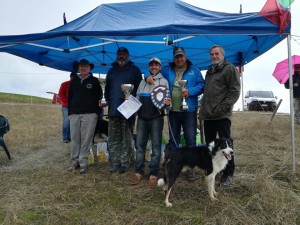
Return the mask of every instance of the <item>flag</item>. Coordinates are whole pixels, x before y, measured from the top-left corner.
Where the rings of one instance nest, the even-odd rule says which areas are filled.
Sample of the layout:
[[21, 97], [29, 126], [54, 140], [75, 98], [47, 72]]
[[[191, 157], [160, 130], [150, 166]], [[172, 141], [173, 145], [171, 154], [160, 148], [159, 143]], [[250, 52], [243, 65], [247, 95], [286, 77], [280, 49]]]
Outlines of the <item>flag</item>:
[[67, 24], [66, 16], [64, 12], [63, 14], [63, 19], [64, 25]]
[[287, 8], [295, 1], [293, 0], [276, 0], [278, 1], [278, 5], [279, 3], [282, 7]]
[[259, 13], [259, 14], [278, 26], [279, 26], [279, 33], [282, 34], [288, 26], [291, 20], [291, 15], [289, 9], [290, 8], [285, 8], [281, 6], [284, 6], [280, 3], [277, 3], [277, 0], [267, 0], [267, 1], [264, 6]]

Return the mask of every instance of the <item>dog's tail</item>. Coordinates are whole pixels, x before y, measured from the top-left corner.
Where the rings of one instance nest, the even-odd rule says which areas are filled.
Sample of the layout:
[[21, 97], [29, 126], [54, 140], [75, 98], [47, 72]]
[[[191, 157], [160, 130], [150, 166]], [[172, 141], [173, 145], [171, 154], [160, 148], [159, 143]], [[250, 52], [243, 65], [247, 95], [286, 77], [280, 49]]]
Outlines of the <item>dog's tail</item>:
[[161, 173], [161, 178], [158, 180], [157, 185], [159, 187], [163, 187], [164, 190], [166, 187], [167, 180], [166, 173], [166, 165], [169, 161], [170, 159], [169, 152], [169, 150], [170, 152], [169, 147], [170, 149], [169, 142], [165, 147], [164, 153], [165, 151], [163, 166], [162, 164]]
[[161, 175], [162, 177], [158, 180], [157, 185], [159, 187], [164, 187], [166, 183], [165, 167], [165, 161], [162, 166]]

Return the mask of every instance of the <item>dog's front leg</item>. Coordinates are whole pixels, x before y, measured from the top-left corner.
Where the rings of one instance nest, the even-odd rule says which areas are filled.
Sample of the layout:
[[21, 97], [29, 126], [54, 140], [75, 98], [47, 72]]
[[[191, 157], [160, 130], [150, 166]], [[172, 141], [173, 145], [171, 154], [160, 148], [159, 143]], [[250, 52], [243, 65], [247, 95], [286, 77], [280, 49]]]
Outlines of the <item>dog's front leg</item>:
[[215, 196], [215, 191], [216, 193], [214, 185], [215, 182], [214, 181], [215, 177], [214, 174], [211, 174], [209, 175], [205, 178], [207, 183], [207, 187], [209, 195], [212, 201], [218, 200]]
[[166, 192], [165, 203], [166, 207], [171, 207], [172, 205], [173, 204], [169, 202], [169, 197], [172, 187]]
[[216, 175], [214, 173], [213, 177], [212, 181], [213, 180], [212, 188], [213, 186], [213, 195], [216, 197], [218, 194], [215, 189], [215, 179]]

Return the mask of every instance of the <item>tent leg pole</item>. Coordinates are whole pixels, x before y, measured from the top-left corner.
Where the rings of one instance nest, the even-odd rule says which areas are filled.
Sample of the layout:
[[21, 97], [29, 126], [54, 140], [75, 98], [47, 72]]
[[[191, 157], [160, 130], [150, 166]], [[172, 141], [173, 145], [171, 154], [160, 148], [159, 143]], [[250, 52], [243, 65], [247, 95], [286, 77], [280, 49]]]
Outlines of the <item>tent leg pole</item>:
[[294, 115], [293, 96], [293, 78], [292, 71], [291, 46], [291, 37], [290, 33], [287, 37], [288, 53], [288, 58], [289, 74], [290, 100], [290, 114], [291, 132], [291, 136], [292, 154], [292, 165], [293, 171], [295, 174], [296, 170], [296, 164], [295, 145], [295, 138], [294, 125], [295, 127], [294, 120]]

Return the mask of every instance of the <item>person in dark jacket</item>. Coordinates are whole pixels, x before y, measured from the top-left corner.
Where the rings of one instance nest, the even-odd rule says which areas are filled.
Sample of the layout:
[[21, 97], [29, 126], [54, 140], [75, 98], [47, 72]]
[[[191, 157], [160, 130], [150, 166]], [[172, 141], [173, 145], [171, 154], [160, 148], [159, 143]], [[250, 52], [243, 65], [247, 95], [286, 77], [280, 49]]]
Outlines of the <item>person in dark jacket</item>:
[[106, 76], [105, 95], [105, 99], [107, 100], [108, 108], [109, 125], [108, 138], [108, 144], [110, 163], [111, 163], [110, 172], [114, 173], [118, 171], [121, 173], [125, 173], [128, 169], [130, 165], [130, 159], [133, 152], [132, 143], [131, 143], [135, 118], [134, 116], [127, 119], [116, 109], [125, 101], [125, 97], [121, 87], [122, 84], [132, 84], [134, 87], [130, 95], [136, 96], [137, 89], [142, 78], [142, 75], [140, 70], [133, 62], [129, 60], [129, 53], [128, 49], [124, 47], [120, 47], [117, 51], [117, 57], [116, 62], [113, 63]]
[[[295, 64], [294, 66], [293, 83], [293, 96], [294, 114], [295, 118], [294, 119], [296, 124], [300, 125], [300, 64]], [[285, 88], [289, 89], [289, 78], [285, 83]]]
[[137, 99], [143, 104], [137, 113], [138, 115], [137, 127], [136, 148], [137, 148], [136, 155], [135, 172], [131, 178], [131, 184], [134, 185], [138, 184], [142, 179], [144, 175], [144, 168], [146, 145], [150, 134], [152, 145], [152, 150], [151, 157], [149, 165], [149, 169], [150, 177], [148, 182], [148, 186], [152, 187], [156, 186], [157, 182], [157, 178], [159, 171], [159, 167], [161, 154], [162, 134], [164, 123], [164, 108], [156, 107], [153, 103], [151, 99], [151, 94], [156, 87], [160, 86], [164, 86], [166, 89], [165, 90], [169, 89], [168, 81], [164, 78], [160, 72], [161, 68], [161, 63], [160, 59], [156, 58], [152, 58], [149, 62], [149, 71], [154, 81], [154, 85], [149, 85], [143, 80], [141, 81], [137, 91]]
[[72, 164], [69, 171], [80, 168], [80, 174], [86, 173], [88, 169], [88, 161], [87, 159], [91, 149], [92, 145], [92, 141], [98, 116], [97, 115], [98, 111], [101, 106], [101, 101], [103, 94], [98, 79], [91, 74], [89, 70], [93, 69], [94, 65], [89, 63], [89, 61], [85, 59], [81, 59], [78, 65], [79, 70], [80, 74], [72, 80], [69, 91], [68, 102], [68, 110], [70, 122], [71, 136], [72, 141], [71, 144], [71, 160]]
[[[240, 95], [240, 79], [236, 68], [230, 63], [224, 59], [225, 52], [221, 46], [212, 46], [209, 51], [211, 60], [213, 64], [210, 66], [206, 74], [205, 81], [205, 85], [202, 104], [200, 108], [200, 117], [204, 122], [204, 131], [205, 141], [207, 144], [216, 139], [218, 134], [218, 138], [231, 138], [231, 119], [233, 107]], [[232, 157], [222, 174], [221, 179], [221, 184], [225, 186], [230, 186], [232, 182], [235, 166], [234, 161], [234, 157]]]
[[[168, 80], [169, 84], [172, 101], [172, 105], [169, 112], [169, 133], [170, 135], [168, 147], [171, 150], [177, 148], [179, 145], [181, 130], [183, 130], [184, 139], [187, 147], [192, 147], [196, 146], [197, 124], [197, 118], [198, 96], [203, 93], [204, 85], [204, 80], [199, 69], [188, 60], [184, 49], [180, 47], [175, 47], [173, 50], [173, 62], [162, 68], [161, 73], [164, 77], [164, 78]], [[193, 170], [189, 170], [187, 179], [193, 182], [196, 178]], [[186, 88], [182, 88], [178, 83], [183, 80], [187, 80]], [[188, 109], [184, 109], [181, 105], [184, 97], [188, 107]], [[146, 80], [148, 84], [152, 84], [153, 80], [152, 76], [148, 76]]]

